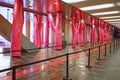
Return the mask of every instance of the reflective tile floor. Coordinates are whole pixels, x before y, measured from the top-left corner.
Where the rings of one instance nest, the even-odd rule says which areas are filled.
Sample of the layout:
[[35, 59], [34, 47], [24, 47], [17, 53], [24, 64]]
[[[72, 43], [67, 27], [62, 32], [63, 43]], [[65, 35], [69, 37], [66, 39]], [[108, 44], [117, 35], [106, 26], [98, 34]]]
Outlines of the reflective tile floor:
[[[104, 56], [105, 48], [103, 45], [100, 49], [101, 55], [101, 59], [103, 59], [99, 61], [97, 60], [98, 56], [98, 48], [94, 49], [91, 50], [91, 62], [92, 68], [86, 68], [87, 63], [88, 59], [88, 51], [75, 54], [70, 55], [69, 58], [69, 78], [73, 80], [120, 80], [120, 67], [119, 69], [120, 63], [120, 50], [116, 50], [116, 52], [113, 51], [113, 49], [112, 49], [112, 53], [109, 53], [109, 45], [107, 45], [107, 56]], [[63, 57], [48, 61], [33, 65], [24, 67], [18, 68], [16, 72], [17, 80], [64, 80], [62, 79], [66, 77], [66, 57]], [[92, 46], [93, 48], [93, 45], [85, 45], [84, 49], [83, 47], [70, 48], [72, 47], [70, 46], [66, 46], [68, 47], [60, 51], [56, 51], [50, 48], [48, 49], [43, 49], [38, 52], [25, 53], [22, 57], [16, 58], [11, 58], [11, 60], [9, 56], [6, 56], [7, 59], [3, 59], [8, 63], [4, 63], [6, 64], [6, 66], [20, 65], [36, 61], [46, 59], [52, 57], [58, 56], [62, 54], [74, 52], [79, 51]], [[13, 80], [11, 79], [12, 73], [12, 71], [8, 71], [10, 72], [5, 72], [8, 74], [2, 73], [0, 75], [0, 80]], [[1, 55], [5, 57], [5, 54], [1, 54]], [[0, 57], [1, 58], [0, 60], [2, 60], [3, 57]], [[2, 67], [1, 69], [3, 69]], [[10, 60], [7, 60], [8, 59]]]

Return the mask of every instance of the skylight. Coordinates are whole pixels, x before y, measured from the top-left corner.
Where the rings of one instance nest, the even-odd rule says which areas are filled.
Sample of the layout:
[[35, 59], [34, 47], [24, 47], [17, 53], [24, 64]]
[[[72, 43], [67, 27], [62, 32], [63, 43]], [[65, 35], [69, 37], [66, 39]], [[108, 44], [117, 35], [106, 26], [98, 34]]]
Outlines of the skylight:
[[61, 0], [67, 3], [73, 3], [86, 1], [87, 0]]
[[108, 3], [110, 4], [104, 4], [91, 6], [84, 7], [80, 8], [80, 9], [84, 11], [93, 10], [101, 9], [113, 7], [116, 6], [112, 3]]
[[116, 14], [120, 12], [118, 11], [110, 11], [108, 12], [103, 12], [99, 13], [101, 12], [97, 13], [96, 13], [91, 14], [96, 16], [99, 15], [103, 15], [112, 14]]

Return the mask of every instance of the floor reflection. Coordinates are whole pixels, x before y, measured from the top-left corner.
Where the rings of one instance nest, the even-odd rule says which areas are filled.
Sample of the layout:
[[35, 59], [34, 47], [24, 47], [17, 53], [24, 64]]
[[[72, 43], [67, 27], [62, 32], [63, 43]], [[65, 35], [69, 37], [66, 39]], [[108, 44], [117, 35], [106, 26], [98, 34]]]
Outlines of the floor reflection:
[[[16, 75], [18, 80], [60, 80], [65, 77], [66, 73], [65, 71], [66, 67], [66, 58], [64, 57], [56, 59], [49, 61], [48, 61], [38, 64], [30, 66], [24, 67], [17, 69], [17, 73]], [[38, 52], [24, 53], [21, 57], [17, 58], [12, 58], [12, 62], [11, 66], [16, 65], [20, 65], [28, 63], [37, 61], [50, 58], [53, 57], [58, 56], [62, 54], [74, 52], [79, 51], [83, 51], [81, 50], [86, 49], [90, 47], [94, 47], [98, 45], [97, 44], [95, 45], [90, 45], [89, 43], [87, 44], [86, 45], [81, 47], [77, 46], [74, 48], [71, 47], [73, 46], [68, 46], [62, 50], [58, 51], [53, 49], [54, 48], [48, 48], [39, 50]], [[69, 72], [72, 73], [76, 74], [76, 72], [80, 73], [80, 74], [85, 77], [83, 78], [87, 77], [86, 74], [88, 74], [85, 66], [87, 63], [87, 59], [88, 51], [84, 51], [86, 52], [77, 53], [79, 54], [74, 54], [69, 56], [69, 62], [70, 66], [69, 66], [71, 71]], [[96, 65], [97, 63], [95, 59], [97, 58], [98, 52], [98, 48], [94, 48], [96, 49], [92, 49], [91, 52], [92, 56], [91, 54], [92, 60], [91, 58], [92, 65]], [[104, 48], [106, 47], [102, 46], [100, 49], [100, 50], [102, 54], [101, 55], [105, 54], [104, 53]], [[3, 77], [6, 77], [10, 78], [12, 76], [11, 72], [10, 74], [6, 74], [8, 75]], [[74, 80], [78, 80], [79, 78], [77, 79], [71, 74], [69, 75], [73, 78], [75, 78]], [[107, 45], [107, 48], [109, 48], [109, 45]], [[107, 49], [107, 52], [109, 52], [109, 49]], [[79, 72], [79, 71], [83, 71], [84, 72]], [[10, 60], [11, 59], [7, 58], [8, 59]], [[9, 79], [4, 79], [7, 80]], [[10, 65], [10, 61], [9, 63]]]

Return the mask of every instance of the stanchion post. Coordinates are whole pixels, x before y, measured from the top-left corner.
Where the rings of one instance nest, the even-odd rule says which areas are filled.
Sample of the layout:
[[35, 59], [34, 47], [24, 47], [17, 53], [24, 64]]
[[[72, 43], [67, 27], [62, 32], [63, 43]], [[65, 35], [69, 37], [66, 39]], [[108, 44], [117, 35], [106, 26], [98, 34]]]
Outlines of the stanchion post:
[[104, 56], [106, 56], [106, 43], [105, 46], [105, 52]]
[[114, 52], [115, 50], [115, 40], [114, 42]]
[[102, 60], [100, 54], [100, 45], [99, 47], [99, 51], [97, 60], [100, 60], [98, 61]]
[[88, 68], [92, 68], [91, 64], [91, 60], [90, 51], [90, 47], [88, 50], [88, 64], [85, 66]]
[[73, 80], [69, 78], [69, 54], [67, 52], [66, 57], [66, 78], [63, 78], [63, 80]]
[[110, 48], [109, 53], [111, 53], [111, 41], [110, 44]]
[[12, 80], [16, 80], [16, 67], [14, 65], [12, 68]]
[[119, 48], [120, 46], [120, 38], [119, 40]]
[[117, 50], [118, 48], [118, 43], [119, 41], [117, 39]]
[[117, 39], [116, 41], [116, 51], [117, 49]]

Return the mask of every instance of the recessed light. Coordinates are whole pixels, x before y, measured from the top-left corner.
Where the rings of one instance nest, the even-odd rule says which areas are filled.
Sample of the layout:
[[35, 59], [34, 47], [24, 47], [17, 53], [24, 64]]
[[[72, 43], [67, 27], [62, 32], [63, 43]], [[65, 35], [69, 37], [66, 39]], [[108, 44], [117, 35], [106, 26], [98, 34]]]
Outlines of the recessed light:
[[120, 18], [120, 16], [109, 16], [107, 17], [101, 17], [99, 18], [104, 19], [115, 18]]
[[67, 3], [73, 3], [86, 1], [87, 0], [61, 0]]
[[115, 4], [118, 6], [120, 6], [120, 2], [119, 2]]
[[119, 13], [119, 11], [108, 11], [110, 12], [105, 12], [93, 13], [91, 14], [97, 16], [97, 15], [101, 15], [114, 14]]
[[109, 20], [104, 20], [107, 21], [120, 21], [120, 19], [111, 19]]
[[108, 22], [111, 23], [119, 23], [120, 25], [120, 21], [118, 22]]
[[80, 8], [80, 9], [84, 11], [93, 10], [102, 9], [112, 7], [116, 6], [112, 3], [108, 3], [110, 4], [104, 4], [91, 6], [84, 7]]

